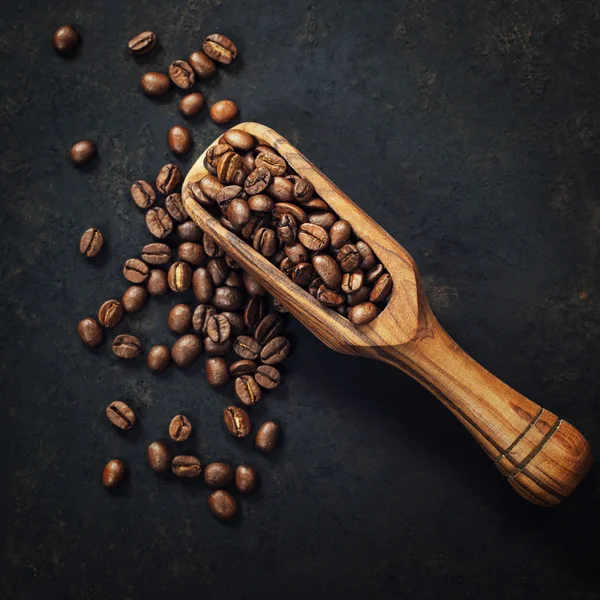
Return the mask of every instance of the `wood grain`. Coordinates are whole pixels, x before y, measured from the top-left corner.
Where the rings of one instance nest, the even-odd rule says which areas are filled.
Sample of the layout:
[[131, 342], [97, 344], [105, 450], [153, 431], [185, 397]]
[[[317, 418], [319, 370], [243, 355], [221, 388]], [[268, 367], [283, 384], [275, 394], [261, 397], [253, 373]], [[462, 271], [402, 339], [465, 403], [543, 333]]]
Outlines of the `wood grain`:
[[371, 323], [357, 327], [335, 312], [322, 306], [316, 299], [285, 276], [280, 270], [234, 234], [221, 226], [219, 222], [194, 200], [188, 186], [206, 175], [203, 154], [193, 166], [184, 181], [183, 196], [186, 208], [192, 219], [207, 232], [245, 269], [257, 278], [268, 291], [286, 305], [292, 314], [329, 347], [339, 352], [381, 360], [404, 371], [428, 389], [463, 423], [515, 489], [522, 497], [538, 505], [551, 506], [559, 503], [573, 491], [591, 466], [592, 456], [588, 443], [578, 430], [509, 387], [468, 356], [448, 335], [435, 318], [424, 295], [421, 279], [413, 259], [404, 248], [367, 215], [295, 148], [273, 130], [256, 123], [244, 123], [236, 126], [276, 149], [297, 173], [311, 181], [320, 197], [339, 215], [350, 222], [356, 234], [370, 245], [393, 279], [394, 285], [392, 296], [387, 308]]

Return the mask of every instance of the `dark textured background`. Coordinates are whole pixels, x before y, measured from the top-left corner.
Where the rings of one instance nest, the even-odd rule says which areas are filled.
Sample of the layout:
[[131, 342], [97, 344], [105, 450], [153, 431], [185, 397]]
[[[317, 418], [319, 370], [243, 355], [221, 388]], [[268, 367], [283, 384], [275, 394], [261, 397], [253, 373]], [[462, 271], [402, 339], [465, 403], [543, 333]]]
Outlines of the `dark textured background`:
[[[176, 109], [178, 93], [156, 102], [142, 96], [137, 83], [144, 70], [160, 68], [200, 47], [203, 36], [219, 30], [237, 42], [240, 60], [200, 88], [210, 103], [228, 97], [240, 103], [242, 119], [264, 122], [288, 138], [410, 251], [419, 264], [433, 308], [450, 333], [485, 366], [525, 394], [578, 426], [597, 449], [600, 445], [598, 350], [599, 262], [600, 6], [588, 0], [408, 0], [400, 2], [113, 1], [2, 2], [0, 10], [1, 333], [0, 474], [0, 597], [9, 599], [282, 598], [598, 598], [598, 470], [563, 507], [544, 511], [516, 496], [466, 432], [431, 396], [401, 373], [382, 365], [336, 355], [294, 324], [297, 349], [286, 365], [286, 383], [255, 409], [282, 422], [286, 440], [277, 454], [266, 459], [226, 435], [220, 417], [233, 392], [215, 393], [205, 384], [202, 361], [185, 373], [172, 368], [163, 376], [151, 377], [143, 362], [119, 363], [106, 343], [97, 353], [84, 349], [76, 335], [76, 322], [125, 289], [120, 265], [149, 240], [142, 217], [127, 195], [132, 179], [151, 178], [170, 157], [164, 140], [169, 127], [182, 121]], [[157, 479], [145, 465], [144, 446], [165, 434], [169, 418], [183, 410], [197, 429], [187, 448], [207, 460], [252, 461], [262, 474], [261, 491], [241, 502], [241, 517], [225, 527], [209, 516], [203, 484]], [[141, 335], [145, 345], [174, 341], [165, 324], [171, 297], [152, 301], [147, 309], [118, 327]], [[126, 398], [138, 413], [140, 426], [122, 436], [102, 416], [106, 403]], [[56, 56], [49, 42], [55, 28], [65, 22], [76, 25], [85, 40], [76, 58]], [[91, 264], [78, 255], [78, 236], [89, 225], [101, 227], [109, 241], [101, 260]], [[129, 483], [113, 495], [100, 486], [103, 464], [117, 455], [132, 468]], [[158, 33], [162, 49], [141, 60], [128, 56], [123, 47], [131, 36], [149, 27]], [[100, 158], [87, 169], [75, 170], [66, 158], [68, 147], [83, 137], [97, 141]], [[205, 113], [191, 124], [196, 146], [183, 168], [220, 132]]]

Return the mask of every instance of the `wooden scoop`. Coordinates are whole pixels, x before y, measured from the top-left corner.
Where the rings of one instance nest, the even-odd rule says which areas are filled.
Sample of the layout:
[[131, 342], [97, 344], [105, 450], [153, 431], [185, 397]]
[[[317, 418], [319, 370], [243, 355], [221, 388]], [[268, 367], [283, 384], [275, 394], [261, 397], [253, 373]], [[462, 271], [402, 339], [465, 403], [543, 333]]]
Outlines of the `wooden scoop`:
[[276, 132], [258, 123], [244, 123], [234, 127], [254, 135], [259, 141], [275, 148], [298, 174], [310, 180], [319, 196], [342, 218], [349, 222], [357, 236], [367, 242], [393, 278], [393, 291], [389, 304], [373, 322], [357, 327], [336, 312], [325, 307], [305, 290], [295, 284], [276, 267], [237, 236], [220, 225], [219, 221], [197, 203], [188, 188], [188, 184], [198, 181], [207, 174], [204, 164], [205, 152], [190, 170], [183, 185], [185, 206], [190, 217], [236, 261], [251, 274], [301, 322], [330, 348], [339, 352], [381, 360], [404, 371], [433, 393], [466, 427], [519, 494], [526, 499], [541, 506], [557, 505], [573, 491], [591, 466], [592, 458], [588, 443], [579, 431], [567, 422], [523, 396], [495, 377], [466, 354], [449, 336], [435, 318], [424, 295], [422, 283], [414, 260], [403, 247], [367, 215], [297, 150]]

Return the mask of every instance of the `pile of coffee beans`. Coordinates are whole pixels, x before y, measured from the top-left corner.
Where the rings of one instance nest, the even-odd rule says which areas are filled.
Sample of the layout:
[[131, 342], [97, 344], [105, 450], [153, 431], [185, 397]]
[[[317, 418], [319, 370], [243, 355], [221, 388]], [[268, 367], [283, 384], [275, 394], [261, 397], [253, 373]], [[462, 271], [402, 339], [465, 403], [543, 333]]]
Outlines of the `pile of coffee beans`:
[[305, 289], [325, 306], [333, 309], [357, 326], [372, 322], [389, 300], [392, 289], [392, 280], [367, 243], [356, 236], [348, 222], [338, 217], [316, 193], [312, 183], [294, 173], [284, 158], [271, 147], [259, 142], [251, 135], [241, 130], [231, 129], [206, 154], [204, 166], [211, 173], [198, 181], [190, 183], [184, 193], [189, 194], [204, 207], [220, 210], [220, 221], [223, 226], [239, 235], [297, 284]]

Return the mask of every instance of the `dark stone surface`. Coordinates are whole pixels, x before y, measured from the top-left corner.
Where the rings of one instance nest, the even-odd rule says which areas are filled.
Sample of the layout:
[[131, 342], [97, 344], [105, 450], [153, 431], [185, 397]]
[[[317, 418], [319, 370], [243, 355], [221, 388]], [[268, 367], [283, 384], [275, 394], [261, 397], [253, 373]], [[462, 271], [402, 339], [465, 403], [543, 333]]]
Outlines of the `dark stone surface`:
[[[1, 97], [0, 120], [2, 331], [0, 597], [9, 599], [284, 598], [598, 598], [598, 470], [563, 507], [547, 511], [527, 504], [513, 492], [464, 430], [429, 394], [399, 372], [382, 365], [335, 355], [295, 324], [296, 349], [286, 366], [285, 384], [255, 409], [260, 421], [266, 414], [282, 423], [286, 437], [278, 454], [265, 458], [225, 434], [220, 415], [234, 393], [209, 390], [200, 367], [151, 376], [142, 361], [119, 363], [106, 342], [97, 352], [83, 349], [76, 335], [77, 321], [126, 288], [119, 269], [149, 239], [141, 214], [127, 195], [132, 179], [153, 177], [169, 156], [165, 140], [169, 127], [182, 121], [175, 107], [179, 91], [158, 102], [142, 97], [138, 77], [200, 47], [202, 36], [220, 30], [237, 42], [241, 59], [200, 88], [210, 103], [228, 97], [239, 103], [242, 119], [267, 123], [292, 141], [409, 250], [419, 263], [433, 308], [452, 335], [483, 364], [514, 387], [578, 426], [599, 447], [598, 386], [600, 191], [598, 140], [600, 133], [600, 10], [597, 3], [574, 0], [314, 2], [173, 1], [35, 2], [3, 2], [0, 9]], [[143, 455], [148, 442], [166, 436], [171, 416], [187, 413], [196, 429], [186, 449], [208, 460], [250, 461], [261, 472], [261, 490], [241, 502], [241, 517], [228, 526], [217, 523], [205, 508], [208, 491], [198, 482], [163, 480], [150, 473]], [[165, 327], [172, 297], [151, 300], [148, 308], [117, 328], [140, 336], [146, 346], [175, 340]], [[72, 22], [84, 36], [81, 50], [69, 60], [55, 54], [49, 42], [55, 27]], [[106, 403], [121, 397], [136, 409], [140, 425], [122, 435], [102, 416]], [[102, 467], [114, 456], [128, 461], [130, 483], [111, 494], [100, 486]], [[65, 157], [69, 146], [83, 137], [97, 141], [100, 156], [90, 167], [76, 171]], [[89, 225], [102, 228], [108, 247], [94, 263], [78, 255], [78, 238]], [[129, 37], [149, 27], [159, 33], [160, 50], [135, 60], [123, 50]], [[184, 167], [219, 133], [205, 112], [190, 125], [196, 144]]]

